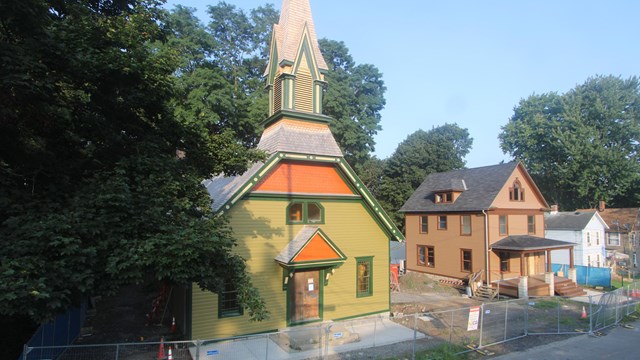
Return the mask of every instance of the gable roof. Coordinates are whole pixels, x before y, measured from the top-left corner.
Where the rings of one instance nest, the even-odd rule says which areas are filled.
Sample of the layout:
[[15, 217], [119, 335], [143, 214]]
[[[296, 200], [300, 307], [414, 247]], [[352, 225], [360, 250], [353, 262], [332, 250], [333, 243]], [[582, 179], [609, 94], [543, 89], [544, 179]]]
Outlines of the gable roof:
[[[541, 194], [522, 165], [517, 161], [497, 165], [430, 174], [405, 203], [398, 212], [424, 212], [435, 211], [439, 212], [448, 211], [475, 211], [488, 210], [512, 173], [520, 166], [537, 193]], [[443, 190], [457, 190], [462, 192], [454, 203], [434, 203], [434, 193]], [[548, 206], [540, 194], [545, 206]]]
[[594, 217], [597, 217], [606, 228], [607, 225], [602, 218], [598, 215], [596, 211], [581, 212], [575, 211], [577, 212], [565, 212], [549, 213], [545, 214], [545, 228], [548, 230], [572, 230], [576, 231], [585, 229], [585, 228]]
[[[617, 232], [623, 232], [638, 231], [638, 224], [640, 213], [640, 208], [607, 208], [601, 211], [598, 211], [599, 216], [604, 220], [609, 227], [610, 231]], [[579, 209], [580, 212], [587, 211], [594, 211], [594, 209]]]
[[[298, 233], [275, 258], [276, 261], [284, 265], [290, 265], [316, 263], [337, 262], [345, 261], [347, 258], [341, 250], [334, 244], [330, 240], [322, 231], [318, 226], [304, 226]], [[313, 248], [304, 253], [309, 247]]]

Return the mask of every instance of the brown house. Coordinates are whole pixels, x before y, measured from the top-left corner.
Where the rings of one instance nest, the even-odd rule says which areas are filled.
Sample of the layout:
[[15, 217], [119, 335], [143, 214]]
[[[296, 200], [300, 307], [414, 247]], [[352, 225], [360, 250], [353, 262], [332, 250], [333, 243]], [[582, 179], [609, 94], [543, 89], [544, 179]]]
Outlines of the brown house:
[[555, 279], [551, 270], [551, 251], [568, 251], [570, 255], [570, 274], [575, 282], [575, 270], [573, 266], [573, 244], [561, 241], [544, 238], [544, 213], [550, 208], [522, 163], [513, 162], [504, 164], [432, 174], [427, 177], [399, 211], [405, 213], [406, 239], [406, 270], [466, 280], [476, 273], [480, 279], [494, 287], [501, 287], [500, 293], [514, 296], [547, 295], [559, 292], [555, 282], [566, 280]]

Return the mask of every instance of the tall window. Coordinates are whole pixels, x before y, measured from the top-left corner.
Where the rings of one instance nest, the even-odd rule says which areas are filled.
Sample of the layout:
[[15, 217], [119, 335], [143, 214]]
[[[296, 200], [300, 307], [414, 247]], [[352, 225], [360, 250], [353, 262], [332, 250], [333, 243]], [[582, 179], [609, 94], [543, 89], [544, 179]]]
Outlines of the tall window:
[[508, 235], [508, 222], [507, 215], [500, 215], [499, 218], [499, 234], [502, 235]]
[[472, 272], [472, 251], [468, 249], [461, 249], [461, 271], [466, 272]]
[[442, 215], [438, 216], [438, 229], [441, 230], [446, 230], [447, 228], [447, 216], [445, 215]]
[[520, 182], [516, 179], [513, 184], [513, 185], [510, 189], [510, 194], [509, 192], [510, 200], [513, 201], [524, 201], [524, 190], [522, 187]]
[[609, 233], [608, 234], [608, 245], [615, 246], [620, 246], [620, 234], [616, 232], [611, 232]]
[[535, 234], [536, 230], [535, 217], [534, 215], [529, 215], [528, 218], [528, 233], [531, 234]]
[[591, 246], [591, 236], [590, 232], [587, 232], [586, 234], [587, 246]]
[[433, 246], [418, 245], [418, 265], [420, 266], [435, 267], [435, 250]]
[[596, 245], [600, 245], [600, 233], [598, 230], [596, 233]]
[[370, 296], [373, 294], [372, 289], [373, 282], [372, 273], [372, 267], [373, 257], [364, 257], [358, 258], [357, 256], [356, 260], [357, 278], [357, 297], [361, 297]]
[[461, 215], [460, 219], [461, 223], [461, 235], [471, 235], [471, 216], [469, 215]]
[[428, 216], [420, 216], [420, 233], [428, 233]]
[[510, 271], [509, 260], [509, 253], [507, 252], [499, 252], [500, 264], [500, 271], [503, 272], [508, 272]]
[[223, 291], [219, 295], [218, 303], [219, 305], [219, 317], [221, 318], [226, 317], [239, 316], [243, 314], [243, 310], [239, 303], [237, 293], [237, 289], [234, 283], [230, 281], [225, 281]]
[[292, 202], [287, 208], [287, 223], [292, 224], [312, 224], [323, 223], [324, 219], [324, 210], [322, 206], [318, 203], [312, 202]]

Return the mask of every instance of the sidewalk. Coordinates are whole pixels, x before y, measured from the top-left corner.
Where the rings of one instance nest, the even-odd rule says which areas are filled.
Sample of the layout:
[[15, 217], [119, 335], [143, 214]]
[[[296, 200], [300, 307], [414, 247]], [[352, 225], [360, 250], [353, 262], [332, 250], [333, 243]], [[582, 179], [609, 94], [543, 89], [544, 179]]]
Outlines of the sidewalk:
[[580, 335], [566, 340], [551, 343], [533, 348], [523, 351], [511, 353], [492, 358], [492, 359], [511, 360], [546, 359], [578, 360], [595, 359], [634, 360], [640, 359], [640, 319], [630, 324], [634, 329], [628, 329], [624, 327], [620, 326], [605, 330], [603, 336]]

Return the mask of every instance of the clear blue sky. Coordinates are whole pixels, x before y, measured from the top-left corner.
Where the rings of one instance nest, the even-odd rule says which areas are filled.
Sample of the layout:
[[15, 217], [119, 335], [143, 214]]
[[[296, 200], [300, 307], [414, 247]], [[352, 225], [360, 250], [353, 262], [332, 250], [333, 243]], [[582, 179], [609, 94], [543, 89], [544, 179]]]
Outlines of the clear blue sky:
[[[543, 0], [461, 1], [402, 0], [398, 1], [364, 0], [310, 0], [317, 36], [321, 38], [344, 41], [356, 63], [371, 63], [381, 71], [387, 88], [385, 108], [382, 113], [382, 129], [376, 137], [376, 154], [380, 159], [390, 156], [401, 141], [418, 129], [428, 130], [445, 123], [456, 123], [469, 131], [474, 140], [472, 150], [466, 158], [468, 167], [491, 165], [511, 159], [500, 150], [497, 136], [520, 100], [534, 93], [558, 92], [562, 94], [596, 74], [628, 77], [640, 74], [640, 1]], [[218, 3], [212, 0], [170, 0], [167, 7], [179, 4], [198, 9], [197, 15], [207, 24], [206, 6]], [[245, 11], [269, 2], [280, 10], [281, 0], [226, 0]]]

